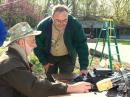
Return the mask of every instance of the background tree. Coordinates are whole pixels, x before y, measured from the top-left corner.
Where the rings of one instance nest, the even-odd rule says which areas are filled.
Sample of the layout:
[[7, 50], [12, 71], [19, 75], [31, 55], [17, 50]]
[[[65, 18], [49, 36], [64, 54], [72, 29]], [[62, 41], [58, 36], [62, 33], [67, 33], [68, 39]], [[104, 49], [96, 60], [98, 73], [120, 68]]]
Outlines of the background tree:
[[[36, 25], [41, 19], [47, 17], [45, 16], [49, 16], [51, 14], [51, 10], [54, 5], [59, 4], [66, 4], [69, 8], [71, 10], [71, 14], [78, 18], [81, 18], [85, 20], [96, 16], [100, 16], [105, 17], [109, 16], [113, 17], [116, 21], [118, 23], [125, 23], [130, 24], [130, 0], [0, 0], [0, 15], [6, 22], [8, 26], [9, 27], [13, 25], [18, 22], [22, 21], [26, 21], [30, 23], [31, 23], [32, 26]], [[14, 3], [11, 7], [9, 3], [13, 3], [14, 1], [17, 2], [23, 2], [25, 1], [29, 3], [25, 3], [19, 4], [21, 3], [15, 4]], [[23, 7], [20, 9], [18, 8], [24, 5], [26, 7], [24, 9]], [[4, 6], [4, 10], [2, 10], [2, 6], [6, 4], [8, 5]], [[29, 8], [30, 6], [30, 9], [26, 9]], [[9, 2], [10, 1], [12, 2]]]
[[100, 0], [100, 5], [99, 3], [97, 12], [99, 16], [112, 16], [113, 11], [111, 9], [112, 6], [108, 0]]
[[98, 5], [97, 0], [78, 0], [78, 2], [76, 6], [77, 7], [76, 11], [77, 9], [77, 13], [78, 17], [84, 17], [86, 19], [91, 16], [94, 15], [94, 17], [97, 13], [97, 9]]
[[130, 3], [130, 1], [128, 0], [110, 0], [110, 1], [112, 5], [112, 7], [114, 11], [113, 16], [115, 19], [117, 23], [123, 22], [121, 23], [126, 22], [127, 22], [128, 17], [127, 19]]

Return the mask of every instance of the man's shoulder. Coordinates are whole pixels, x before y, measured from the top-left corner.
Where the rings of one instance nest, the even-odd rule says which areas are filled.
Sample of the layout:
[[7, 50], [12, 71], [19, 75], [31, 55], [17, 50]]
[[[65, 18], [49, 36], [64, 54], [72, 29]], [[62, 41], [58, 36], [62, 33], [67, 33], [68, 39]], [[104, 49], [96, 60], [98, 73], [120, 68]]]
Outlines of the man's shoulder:
[[81, 25], [77, 18], [71, 15], [68, 16], [68, 21], [71, 26], [74, 26], [81, 27]]
[[14, 53], [13, 55], [11, 54], [4, 53], [4, 54], [0, 56], [0, 75], [10, 71], [15, 68], [20, 67], [25, 67], [25, 66], [18, 56], [17, 57]]
[[73, 15], [68, 15], [68, 20], [71, 21], [77, 21], [76, 17], [72, 16]]
[[38, 26], [42, 25], [46, 25], [47, 23], [52, 21], [52, 20], [51, 16], [49, 16], [41, 20], [38, 24]]

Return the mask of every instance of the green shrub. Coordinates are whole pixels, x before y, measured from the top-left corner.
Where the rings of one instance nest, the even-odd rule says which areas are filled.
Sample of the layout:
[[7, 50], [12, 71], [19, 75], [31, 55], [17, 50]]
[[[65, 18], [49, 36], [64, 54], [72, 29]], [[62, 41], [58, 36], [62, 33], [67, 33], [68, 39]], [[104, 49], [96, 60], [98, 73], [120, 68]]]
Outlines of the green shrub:
[[42, 64], [40, 63], [38, 59], [35, 55], [36, 54], [32, 53], [29, 58], [30, 61], [33, 65], [33, 69], [34, 73], [38, 74], [42, 74], [44, 71]]

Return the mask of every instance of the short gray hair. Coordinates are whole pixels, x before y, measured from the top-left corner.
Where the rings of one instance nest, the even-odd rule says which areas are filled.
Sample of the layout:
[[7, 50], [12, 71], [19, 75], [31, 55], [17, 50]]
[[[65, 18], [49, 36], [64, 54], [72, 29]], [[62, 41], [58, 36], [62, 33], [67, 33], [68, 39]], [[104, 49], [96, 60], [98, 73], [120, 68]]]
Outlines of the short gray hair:
[[57, 4], [59, 5], [55, 5], [52, 10], [52, 15], [56, 14], [54, 13], [57, 12], [61, 12], [65, 11], [69, 13], [69, 10], [67, 6], [65, 5]]

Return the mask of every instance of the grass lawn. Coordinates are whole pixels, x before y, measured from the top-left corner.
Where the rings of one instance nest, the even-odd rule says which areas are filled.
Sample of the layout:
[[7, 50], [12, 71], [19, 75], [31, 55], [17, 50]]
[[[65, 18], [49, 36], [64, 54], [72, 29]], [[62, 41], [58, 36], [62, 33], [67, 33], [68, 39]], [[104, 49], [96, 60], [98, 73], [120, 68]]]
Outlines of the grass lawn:
[[0, 47], [0, 54], [1, 56], [2, 52], [6, 51], [8, 49], [6, 48]]
[[128, 40], [124, 40], [126, 39], [122, 40], [118, 40], [118, 42], [124, 45], [130, 45], [130, 39]]
[[0, 48], [0, 52], [2, 52], [4, 50]]
[[[117, 42], [122, 44], [123, 45], [130, 45], [130, 39], [117, 39]], [[99, 42], [103, 42], [102, 38], [100, 41], [99, 39]], [[114, 42], [114, 40], [111, 40], [111, 42]]]

